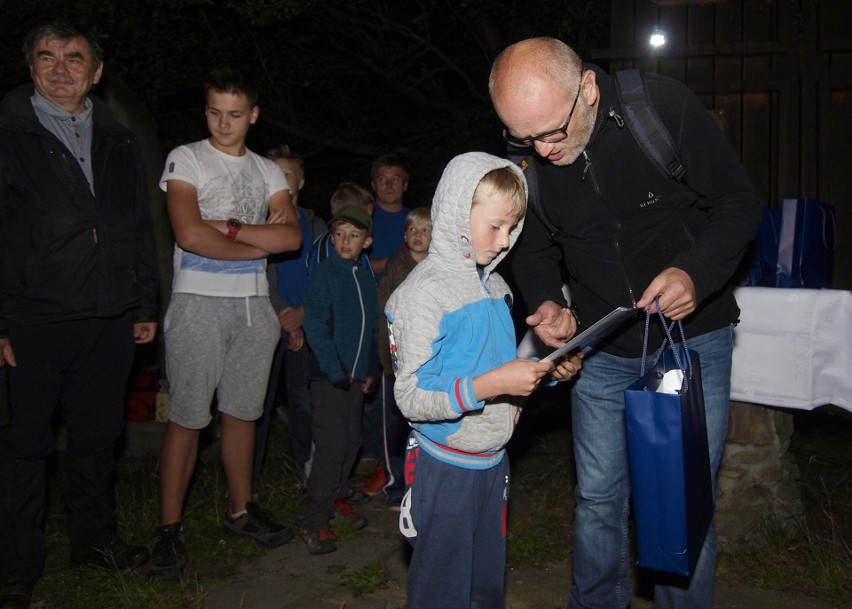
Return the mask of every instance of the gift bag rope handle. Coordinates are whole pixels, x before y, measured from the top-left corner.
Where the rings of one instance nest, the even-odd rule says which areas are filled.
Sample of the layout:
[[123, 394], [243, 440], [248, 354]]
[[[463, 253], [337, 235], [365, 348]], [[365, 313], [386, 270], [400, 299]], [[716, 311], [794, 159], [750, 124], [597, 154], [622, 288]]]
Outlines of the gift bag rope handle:
[[[684, 330], [681, 321], [673, 322], [669, 325], [666, 320], [661, 311], [659, 299], [659, 294], [655, 298], [655, 303], [657, 307], [657, 312], [665, 331], [666, 337], [661, 348], [665, 347], [667, 343], [671, 347], [677, 366], [685, 373], [691, 370], [692, 366]], [[647, 350], [651, 315], [650, 311], [651, 305], [646, 306], [645, 330], [643, 344], [642, 362], [640, 376], [644, 376], [646, 367]], [[674, 327], [676, 322], [680, 331], [683, 350], [686, 356], [688, 366], [684, 367], [678, 354], [671, 331]], [[684, 376], [684, 390], [686, 389], [688, 381], [686, 373]]]

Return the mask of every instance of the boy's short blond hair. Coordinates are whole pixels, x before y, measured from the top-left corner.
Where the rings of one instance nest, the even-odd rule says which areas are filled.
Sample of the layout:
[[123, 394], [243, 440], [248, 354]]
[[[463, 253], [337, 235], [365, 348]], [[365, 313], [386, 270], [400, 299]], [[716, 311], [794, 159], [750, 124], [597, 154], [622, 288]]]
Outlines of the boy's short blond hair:
[[298, 178], [301, 180], [305, 179], [305, 173], [304, 162], [301, 156], [300, 156], [293, 151], [288, 144], [283, 143], [278, 146], [269, 150], [267, 153], [267, 158], [274, 161], [281, 159], [292, 162], [296, 166], [298, 173]]
[[521, 218], [525, 215], [527, 207], [527, 198], [525, 181], [522, 175], [508, 167], [503, 167], [487, 172], [480, 181], [474, 193], [471, 207], [477, 205], [485, 198], [489, 198], [497, 194], [504, 194], [509, 196], [512, 201], [511, 213]]
[[374, 204], [374, 200], [372, 194], [365, 188], [353, 182], [342, 182], [331, 196], [330, 203], [330, 207], [332, 215], [336, 215], [342, 208], [348, 205], [356, 205], [371, 212]]
[[412, 209], [406, 217], [405, 224], [406, 229], [414, 224], [432, 224], [431, 215], [431, 209], [428, 207], [423, 206]]

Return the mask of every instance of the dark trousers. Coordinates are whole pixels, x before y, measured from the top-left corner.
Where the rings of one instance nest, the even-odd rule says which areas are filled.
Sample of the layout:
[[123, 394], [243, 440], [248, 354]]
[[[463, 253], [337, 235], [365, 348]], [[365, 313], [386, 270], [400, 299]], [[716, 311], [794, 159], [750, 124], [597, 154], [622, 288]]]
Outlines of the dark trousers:
[[401, 498], [405, 491], [404, 468], [405, 455], [408, 436], [411, 429], [406, 419], [399, 409], [395, 399], [394, 392], [395, 377], [391, 375], [384, 375], [380, 391], [382, 399], [384, 431], [385, 457], [386, 468], [389, 474], [387, 484], [384, 491], [389, 501], [394, 501]]
[[354, 381], [348, 390], [339, 390], [328, 381], [311, 381], [311, 392], [313, 405], [312, 422], [314, 453], [307, 489], [307, 506], [299, 520], [300, 527], [310, 534], [329, 527], [330, 521], [334, 514], [334, 503], [336, 499], [348, 496], [349, 479], [361, 442], [361, 419], [363, 402], [362, 383]]
[[506, 549], [506, 514], [509, 490], [509, 465], [507, 457], [493, 468], [485, 470], [470, 470], [447, 464], [432, 457], [415, 444], [409, 443], [406, 461], [406, 473], [411, 483], [401, 508], [401, 528], [414, 549], [408, 571], [407, 601], [409, 609], [502, 609], [504, 605], [504, 588]]
[[364, 400], [361, 432], [362, 438], [361, 458], [367, 458], [379, 461], [384, 460], [384, 447], [383, 412], [381, 391], [374, 391]]
[[18, 366], [9, 370], [9, 388], [11, 404], [11, 424], [0, 429], [0, 549], [0, 581], [36, 581], [43, 570], [45, 547], [42, 527], [45, 508], [45, 459], [55, 449], [51, 418], [59, 405], [68, 431], [65, 496], [68, 513], [68, 532], [73, 552], [83, 552], [89, 548], [106, 546], [116, 539], [116, 517], [114, 504], [115, 444], [124, 428], [124, 391], [135, 353], [130, 316], [111, 319], [93, 319], [11, 328], [9, 338]]
[[286, 405], [288, 432], [292, 455], [300, 477], [304, 475], [305, 465], [311, 457], [312, 441], [311, 422], [312, 410], [309, 379], [308, 375], [312, 358], [312, 354], [306, 343], [300, 350], [294, 352], [287, 349], [287, 334], [283, 334], [273, 357], [262, 416], [257, 422], [255, 449], [253, 468], [253, 488], [257, 488], [268, 447], [269, 430], [272, 417], [274, 413], [280, 381], [280, 375], [284, 372], [286, 381]]
[[271, 422], [275, 406], [279, 383], [279, 379], [286, 350], [286, 340], [283, 334], [274, 353], [269, 375], [266, 394], [264, 401], [262, 415], [256, 422], [256, 431], [253, 462], [252, 488], [255, 493], [259, 481], [266, 454]]
[[298, 467], [304, 472], [304, 466], [311, 459], [312, 445], [312, 408], [309, 375], [308, 377], [313, 354], [306, 343], [298, 352], [286, 351], [284, 359], [287, 389], [287, 403], [286, 408], [288, 423], [288, 429], [292, 455]]

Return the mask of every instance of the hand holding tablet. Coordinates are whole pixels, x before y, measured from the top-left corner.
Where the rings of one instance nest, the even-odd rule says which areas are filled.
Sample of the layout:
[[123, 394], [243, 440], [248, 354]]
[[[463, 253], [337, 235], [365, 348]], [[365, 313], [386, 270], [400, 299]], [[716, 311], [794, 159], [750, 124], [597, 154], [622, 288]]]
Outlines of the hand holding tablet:
[[571, 339], [564, 345], [543, 358], [542, 361], [551, 361], [575, 350], [591, 346], [596, 343], [611, 332], [617, 327], [626, 319], [633, 316], [637, 310], [632, 307], [618, 307], [585, 330]]

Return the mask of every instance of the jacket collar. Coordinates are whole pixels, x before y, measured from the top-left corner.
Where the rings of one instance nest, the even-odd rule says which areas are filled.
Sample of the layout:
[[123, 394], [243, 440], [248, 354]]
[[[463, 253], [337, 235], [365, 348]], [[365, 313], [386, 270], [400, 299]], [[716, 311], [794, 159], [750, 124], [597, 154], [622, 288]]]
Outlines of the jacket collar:
[[[9, 92], [0, 104], [0, 113], [11, 116], [29, 123], [32, 128], [41, 127], [33, 109], [31, 99], [35, 89], [33, 83], [28, 83], [19, 86]], [[106, 103], [98, 97], [90, 93], [88, 97], [93, 107], [93, 122], [97, 127], [109, 130], [113, 129], [124, 130]]]

